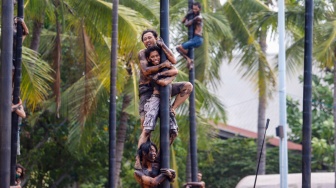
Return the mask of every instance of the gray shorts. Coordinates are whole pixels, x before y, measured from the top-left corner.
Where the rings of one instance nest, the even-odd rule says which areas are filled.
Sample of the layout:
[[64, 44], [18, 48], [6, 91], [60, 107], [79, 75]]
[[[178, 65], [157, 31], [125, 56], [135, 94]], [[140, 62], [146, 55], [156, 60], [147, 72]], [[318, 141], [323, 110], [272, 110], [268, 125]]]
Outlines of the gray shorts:
[[[160, 100], [159, 96], [155, 95], [152, 95], [145, 105], [144, 107], [145, 115], [144, 123], [143, 125], [145, 130], [149, 130], [153, 131], [154, 130], [156, 125], [157, 119], [159, 115]], [[170, 118], [169, 123], [170, 129], [177, 132], [178, 130], [178, 126], [176, 121], [175, 116], [170, 113]]]
[[139, 111], [140, 117], [144, 117], [145, 116], [144, 107], [144, 106], [147, 101], [151, 96], [152, 95], [154, 90], [153, 87], [149, 84], [143, 84], [139, 85], [139, 99], [140, 97]]

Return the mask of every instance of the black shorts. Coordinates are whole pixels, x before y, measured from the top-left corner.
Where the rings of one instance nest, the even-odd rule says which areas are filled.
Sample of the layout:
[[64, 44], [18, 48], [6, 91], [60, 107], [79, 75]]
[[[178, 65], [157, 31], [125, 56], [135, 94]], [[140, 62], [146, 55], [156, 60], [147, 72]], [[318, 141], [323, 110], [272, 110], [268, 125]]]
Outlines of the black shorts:
[[172, 83], [171, 86], [171, 96], [175, 96], [180, 93], [182, 89], [187, 82], [175, 82], [177, 83]]

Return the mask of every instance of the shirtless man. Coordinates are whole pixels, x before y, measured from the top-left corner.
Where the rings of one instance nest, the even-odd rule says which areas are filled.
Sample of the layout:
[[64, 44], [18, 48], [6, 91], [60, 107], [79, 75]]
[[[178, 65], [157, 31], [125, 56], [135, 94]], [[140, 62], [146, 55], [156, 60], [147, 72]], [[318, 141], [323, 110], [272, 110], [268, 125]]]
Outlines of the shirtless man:
[[[201, 10], [201, 4], [198, 2], [194, 2], [192, 7], [192, 11], [189, 11], [187, 15], [182, 19], [182, 23], [186, 26], [188, 27], [192, 25], [194, 26], [194, 29], [193, 38], [182, 44], [177, 46], [176, 49], [187, 61], [189, 70], [193, 68], [193, 60], [188, 57], [187, 54], [189, 49], [196, 48], [202, 45], [203, 43], [202, 29], [203, 25], [202, 17], [200, 12]], [[193, 17], [192, 19], [188, 18], [192, 16]]]
[[140, 158], [141, 164], [141, 168], [134, 171], [134, 176], [136, 180], [141, 186], [143, 188], [154, 188], [158, 187], [158, 185], [167, 179], [170, 181], [173, 181], [176, 175], [174, 170], [170, 169], [160, 168], [160, 164], [155, 161], [159, 161], [156, 159], [158, 150], [157, 149], [156, 145], [148, 140], [148, 141], [144, 143], [139, 147], [138, 151], [138, 155]]

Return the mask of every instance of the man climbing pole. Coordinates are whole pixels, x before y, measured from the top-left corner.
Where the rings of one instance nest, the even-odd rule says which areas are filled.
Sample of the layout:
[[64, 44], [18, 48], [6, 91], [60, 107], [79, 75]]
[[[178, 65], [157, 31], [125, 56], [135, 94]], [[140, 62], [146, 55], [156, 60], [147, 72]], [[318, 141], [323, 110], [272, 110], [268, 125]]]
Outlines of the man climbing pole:
[[169, 180], [170, 182], [174, 181], [176, 175], [174, 170], [170, 169], [162, 168], [161, 169], [160, 164], [157, 159], [157, 155], [158, 151], [156, 145], [148, 140], [148, 141], [142, 144], [141, 145], [138, 150], [138, 155], [140, 159], [141, 164], [141, 168], [135, 170], [134, 174], [136, 181], [140, 184], [142, 188], [155, 188], [165, 180]]
[[[171, 69], [172, 64], [176, 64], [176, 60], [170, 49], [166, 46], [162, 40], [158, 40], [158, 34], [153, 30], [148, 29], [143, 32], [142, 37], [142, 41], [147, 49], [152, 46], [157, 46], [161, 48], [166, 55], [168, 60], [160, 64], [156, 65], [149, 64], [148, 60], [145, 55], [145, 49], [141, 50], [138, 55], [141, 71], [140, 70], [139, 91], [139, 95], [140, 99], [139, 110], [141, 121], [141, 126], [142, 132], [139, 139], [138, 147], [147, 140], [150, 135], [150, 131], [143, 130], [143, 125], [145, 118], [145, 113], [144, 109], [145, 103], [149, 100], [152, 95], [154, 91], [154, 85], [150, 83], [153, 81], [153, 77], [160, 77], [165, 75], [167, 73], [161, 72], [158, 74], [161, 69], [166, 68]], [[193, 87], [190, 82], [180, 82], [172, 84], [172, 90], [171, 94], [176, 95], [173, 105], [171, 107], [171, 115], [175, 115], [175, 109], [183, 103], [189, 96], [191, 92]], [[138, 155], [136, 158], [135, 169], [139, 169], [140, 165]]]
[[182, 23], [187, 27], [193, 26], [194, 28], [193, 37], [189, 40], [176, 47], [176, 49], [187, 61], [187, 66], [189, 70], [193, 68], [194, 64], [194, 61], [187, 56], [189, 50], [193, 48], [197, 48], [203, 44], [203, 38], [202, 34], [203, 26], [203, 20], [200, 12], [201, 10], [201, 4], [198, 2], [194, 2], [192, 8], [192, 10], [188, 12], [186, 16], [182, 19]]

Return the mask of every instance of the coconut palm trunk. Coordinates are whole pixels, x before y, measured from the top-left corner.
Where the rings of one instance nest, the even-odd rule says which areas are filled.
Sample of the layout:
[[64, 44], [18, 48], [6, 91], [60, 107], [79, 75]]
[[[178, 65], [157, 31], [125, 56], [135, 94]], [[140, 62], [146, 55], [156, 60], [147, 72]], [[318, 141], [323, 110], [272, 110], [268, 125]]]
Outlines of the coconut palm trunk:
[[34, 20], [33, 25], [32, 39], [31, 41], [30, 48], [35, 51], [38, 52], [39, 45], [40, 43], [40, 38], [43, 24], [44, 23], [38, 20]]
[[118, 52], [117, 48], [118, 42], [118, 10], [119, 0], [113, 0], [112, 17], [112, 45], [111, 43], [112, 48], [111, 53], [111, 61], [110, 84], [110, 101], [109, 128], [109, 177], [109, 188], [114, 188], [115, 186], [116, 179], [114, 178], [115, 176], [116, 170], [115, 166], [116, 162], [116, 111], [116, 90], [117, 68], [117, 56]]
[[124, 149], [124, 144], [126, 139], [127, 125], [129, 114], [125, 112], [125, 110], [129, 105], [131, 101], [131, 97], [129, 95], [125, 94], [123, 98], [122, 111], [120, 117], [120, 124], [118, 128], [117, 140], [116, 149], [116, 171], [114, 179], [115, 179], [115, 187], [118, 187], [118, 184], [120, 184], [120, 178], [119, 176], [121, 169], [122, 158]]
[[[259, 93], [258, 108], [258, 125], [257, 152], [257, 160], [255, 161], [258, 161], [259, 156], [261, 157], [260, 160], [260, 164], [258, 174], [265, 174], [266, 170], [266, 142], [264, 142], [264, 146], [262, 145], [263, 143], [263, 138], [265, 131], [266, 127], [265, 126], [265, 119], [267, 98], [266, 91], [266, 82], [264, 72], [265, 74], [265, 68], [262, 63], [259, 63], [258, 80]], [[260, 33], [259, 43], [264, 54], [266, 53], [267, 46], [266, 39], [266, 31], [262, 29]], [[260, 156], [260, 152], [262, 152], [262, 155]]]
[[[61, 80], [60, 76], [61, 56], [61, 25], [59, 21], [59, 14], [56, 8], [55, 12], [56, 22], [56, 37], [54, 46], [53, 57], [53, 68], [55, 73], [54, 74], [54, 80], [55, 78], [54, 86], [53, 90], [56, 102], [56, 116], [59, 117], [59, 112], [61, 104], [61, 95], [60, 88]], [[59, 7], [60, 3], [60, 1], [59, 0], [55, 0], [54, 3], [55, 7]]]

